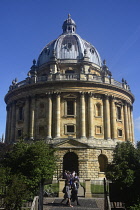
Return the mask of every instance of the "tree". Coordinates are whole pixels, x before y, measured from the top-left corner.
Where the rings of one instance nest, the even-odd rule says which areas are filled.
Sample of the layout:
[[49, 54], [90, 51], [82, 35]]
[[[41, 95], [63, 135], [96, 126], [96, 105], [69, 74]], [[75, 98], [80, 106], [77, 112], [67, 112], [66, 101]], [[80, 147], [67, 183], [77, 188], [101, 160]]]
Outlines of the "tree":
[[[24, 185], [24, 189], [25, 188], [26, 185], [29, 192], [31, 192], [27, 194], [31, 194], [36, 195], [37, 191], [39, 190], [39, 186], [41, 186], [41, 190], [43, 190], [44, 181], [52, 179], [54, 173], [55, 167], [55, 161], [56, 159], [54, 154], [55, 150], [47, 145], [44, 141], [37, 141], [34, 143], [26, 143], [22, 141], [15, 144], [10, 152], [8, 151], [5, 156], [5, 158], [1, 161], [1, 165], [5, 170], [9, 170], [10, 177], [11, 179], [7, 180], [7, 185], [9, 181], [14, 184], [15, 183], [11, 181], [13, 176], [18, 176], [16, 180], [20, 180], [22, 176], [22, 182]], [[11, 193], [13, 193], [12, 190]]]
[[118, 143], [116, 146], [114, 150], [112, 163], [108, 164], [106, 175], [106, 177], [114, 183], [116, 183], [120, 190], [120, 193], [122, 193], [122, 196], [127, 207], [128, 206], [129, 206], [137, 203], [140, 197], [139, 187], [140, 185], [140, 157], [138, 149], [134, 147], [134, 146], [131, 142], [127, 141], [128, 142]]

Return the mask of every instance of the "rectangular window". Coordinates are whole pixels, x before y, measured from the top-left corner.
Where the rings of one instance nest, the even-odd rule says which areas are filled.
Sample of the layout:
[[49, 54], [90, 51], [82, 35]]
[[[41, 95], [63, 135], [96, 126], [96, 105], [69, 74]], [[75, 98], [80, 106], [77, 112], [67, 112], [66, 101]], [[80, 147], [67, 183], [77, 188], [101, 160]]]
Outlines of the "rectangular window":
[[97, 136], [98, 134], [102, 134], [102, 127], [100, 126], [96, 126], [96, 132]]
[[17, 134], [18, 138], [22, 137], [22, 130], [20, 129], [18, 129]]
[[122, 137], [122, 129], [118, 129], [118, 137]]
[[69, 132], [74, 133], [74, 125], [67, 125], [67, 132], [69, 133], [71, 133]]
[[22, 121], [23, 119], [23, 107], [19, 107], [19, 120]]
[[121, 120], [121, 107], [119, 106], [117, 106], [117, 119], [120, 120]]
[[65, 134], [75, 134], [76, 128], [74, 124], [69, 124], [65, 125]]
[[67, 104], [67, 115], [74, 115], [74, 101], [69, 101], [68, 99]]

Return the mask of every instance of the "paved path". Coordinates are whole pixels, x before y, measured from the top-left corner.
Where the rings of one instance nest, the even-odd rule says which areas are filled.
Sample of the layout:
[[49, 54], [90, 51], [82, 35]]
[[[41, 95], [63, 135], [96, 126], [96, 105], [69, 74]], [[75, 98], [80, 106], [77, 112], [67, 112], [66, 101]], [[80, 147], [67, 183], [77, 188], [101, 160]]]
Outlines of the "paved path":
[[[104, 200], [103, 198], [89, 199], [83, 198], [79, 198], [79, 200], [80, 206], [77, 206], [75, 202], [72, 202], [73, 208], [71, 209], [76, 210], [104, 210]], [[44, 198], [44, 203], [43, 210], [58, 210], [63, 209], [61, 210], [66, 210], [71, 207], [66, 206], [65, 203], [63, 204], [60, 203], [62, 199], [58, 198]]]

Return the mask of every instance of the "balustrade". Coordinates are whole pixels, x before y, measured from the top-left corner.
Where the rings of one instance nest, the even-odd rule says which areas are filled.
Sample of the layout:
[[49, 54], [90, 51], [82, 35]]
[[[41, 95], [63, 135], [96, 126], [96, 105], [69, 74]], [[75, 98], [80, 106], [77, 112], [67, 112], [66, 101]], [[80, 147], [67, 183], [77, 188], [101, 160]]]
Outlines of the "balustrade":
[[[101, 83], [110, 84], [127, 90], [130, 91], [130, 89], [128, 85], [125, 85], [125, 86], [121, 83], [113, 79], [113, 78], [111, 79], [107, 77], [106, 76], [106, 80], [103, 80], [103, 78], [104, 77], [93, 74], [85, 74], [84, 73], [85, 77], [80, 77], [80, 74], [59, 74], [59, 77], [57, 76], [58, 74], [49, 74], [52, 75], [51, 80], [54, 81], [60, 80], [60, 81], [64, 80], [69, 81], [71, 80], [90, 81]], [[27, 79], [15, 84], [10, 86], [9, 89], [10, 90], [24, 86], [28, 84], [31, 84], [41, 82], [49, 81], [49, 75], [45, 75], [47, 76], [36, 76], [36, 79], [34, 80], [30, 77], [27, 78]]]

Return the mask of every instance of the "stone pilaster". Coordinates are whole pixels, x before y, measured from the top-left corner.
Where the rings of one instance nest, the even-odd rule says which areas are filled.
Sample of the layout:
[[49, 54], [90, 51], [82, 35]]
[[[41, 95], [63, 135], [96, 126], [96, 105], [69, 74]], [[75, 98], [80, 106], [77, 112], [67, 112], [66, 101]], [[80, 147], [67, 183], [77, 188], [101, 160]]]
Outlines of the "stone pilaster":
[[110, 139], [111, 137], [110, 121], [110, 109], [109, 96], [107, 95], [105, 95], [104, 102], [104, 126], [105, 124], [104, 128], [105, 130], [104, 131], [105, 135], [105, 139]]
[[93, 119], [93, 95], [94, 94], [90, 93], [88, 95], [88, 106], [89, 106], [88, 110], [89, 110], [88, 114], [89, 128], [89, 138], [93, 138], [94, 136], [94, 126], [93, 122], [94, 124]]
[[56, 96], [56, 124], [55, 122], [56, 125], [55, 138], [60, 138], [60, 93], [57, 93]]
[[81, 93], [80, 100], [80, 111], [81, 125], [81, 138], [86, 138], [85, 122], [85, 95], [82, 91]]

